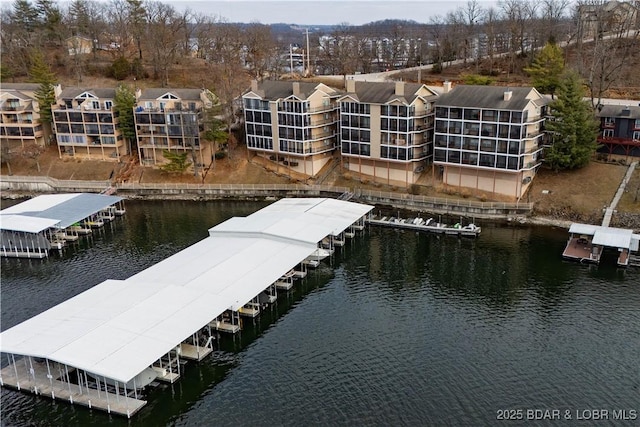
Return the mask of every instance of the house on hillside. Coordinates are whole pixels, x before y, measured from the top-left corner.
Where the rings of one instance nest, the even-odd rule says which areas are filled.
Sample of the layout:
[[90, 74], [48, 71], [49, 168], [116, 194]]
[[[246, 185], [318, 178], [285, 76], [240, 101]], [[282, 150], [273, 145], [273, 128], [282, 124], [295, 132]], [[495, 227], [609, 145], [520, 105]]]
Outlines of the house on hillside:
[[151, 88], [136, 91], [136, 103], [134, 107], [134, 118], [139, 158], [142, 165], [161, 165], [167, 162], [164, 152], [185, 153], [196, 169], [207, 166], [212, 163], [213, 153], [212, 144], [203, 141], [204, 124], [206, 110], [212, 107], [213, 93], [204, 89]]
[[0, 143], [11, 151], [13, 151], [23, 148], [30, 143], [34, 143], [40, 146], [45, 146], [46, 140], [42, 124], [40, 120], [39, 105], [35, 95], [40, 85], [39, 84], [23, 83], [12, 84], [3, 82], [0, 88]]
[[459, 85], [451, 89], [450, 83], [446, 82], [443, 94], [436, 100], [434, 150], [434, 172], [440, 176], [445, 184], [459, 189], [466, 188], [473, 192], [505, 196], [518, 200], [526, 193], [541, 163], [544, 138], [543, 130], [547, 106], [549, 100], [532, 87], [515, 88], [488, 86]]
[[600, 105], [596, 111], [596, 115], [600, 121], [600, 131], [598, 137], [598, 142], [601, 146], [598, 152], [605, 153], [609, 156], [613, 154], [619, 155], [640, 157], [640, 106]]
[[53, 128], [55, 133], [60, 157], [67, 156], [89, 159], [120, 161], [122, 156], [129, 154], [129, 149], [118, 126], [118, 115], [114, 108], [115, 88], [90, 88], [70, 87], [63, 89], [56, 87], [56, 103], [52, 107]]
[[581, 39], [585, 39], [601, 37], [606, 33], [613, 32], [621, 32], [639, 28], [640, 10], [640, 3], [637, 1], [613, 1], [587, 3], [578, 5], [578, 29]]
[[247, 148], [250, 152], [309, 177], [317, 175], [324, 166], [331, 160], [338, 143], [338, 126], [339, 106], [337, 100], [341, 93], [323, 84], [286, 81], [252, 81], [251, 88], [242, 95], [244, 111]]
[[437, 97], [436, 92], [424, 85], [416, 83], [394, 82], [366, 82], [349, 79], [347, 82], [345, 95], [339, 98], [340, 108], [340, 129], [341, 151], [343, 166], [350, 171], [374, 181], [390, 185], [408, 186], [415, 183], [433, 157], [434, 103]]
[[94, 44], [92, 40], [88, 38], [80, 36], [73, 36], [66, 39], [66, 44], [68, 51], [69, 56], [81, 55], [84, 54], [89, 54], [93, 52]]

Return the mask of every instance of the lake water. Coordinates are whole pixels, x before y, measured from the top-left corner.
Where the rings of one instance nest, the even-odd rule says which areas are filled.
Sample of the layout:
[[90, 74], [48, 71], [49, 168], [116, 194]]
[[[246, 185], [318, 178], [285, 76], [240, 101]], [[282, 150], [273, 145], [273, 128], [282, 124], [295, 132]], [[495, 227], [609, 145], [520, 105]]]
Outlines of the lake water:
[[[292, 289], [254, 323], [246, 320], [241, 336], [222, 336], [213, 355], [202, 362], [188, 364], [179, 382], [148, 391], [148, 404], [131, 420], [2, 388], [1, 424], [6, 426], [167, 425], [189, 426], [198, 425], [493, 425], [505, 423], [498, 416], [536, 417], [536, 410], [558, 410], [563, 420], [547, 420], [536, 424], [567, 425], [567, 414], [575, 423], [590, 424], [575, 418], [593, 417], [594, 410], [606, 410], [611, 425], [638, 425], [640, 412], [640, 269], [616, 269], [613, 254], [597, 267], [561, 261], [561, 255], [567, 236], [565, 229], [501, 227], [484, 224], [479, 239], [463, 239], [370, 227]], [[232, 202], [128, 202], [125, 216], [72, 249], [44, 260], [1, 259], [2, 331], [105, 280], [125, 278], [206, 237], [208, 228], [230, 217], [248, 215], [266, 203]], [[623, 412], [630, 420], [612, 420]]]

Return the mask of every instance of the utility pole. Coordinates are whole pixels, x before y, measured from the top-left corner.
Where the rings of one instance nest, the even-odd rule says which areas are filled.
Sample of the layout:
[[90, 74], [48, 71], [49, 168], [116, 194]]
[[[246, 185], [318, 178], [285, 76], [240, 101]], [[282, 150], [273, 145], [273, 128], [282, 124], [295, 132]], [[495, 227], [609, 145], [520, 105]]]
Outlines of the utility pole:
[[290, 43], [290, 72], [293, 77], [293, 63], [292, 50], [292, 46]]
[[306, 73], [307, 77], [311, 75], [310, 57], [309, 38], [309, 31], [307, 27], [306, 31], [307, 59], [307, 71]]

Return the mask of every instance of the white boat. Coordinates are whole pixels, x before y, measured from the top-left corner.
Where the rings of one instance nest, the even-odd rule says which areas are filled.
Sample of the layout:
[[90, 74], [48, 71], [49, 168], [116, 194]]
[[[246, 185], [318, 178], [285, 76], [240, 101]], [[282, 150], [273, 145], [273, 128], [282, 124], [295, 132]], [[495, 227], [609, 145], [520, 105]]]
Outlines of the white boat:
[[[145, 387], [155, 380], [158, 376], [158, 372], [152, 368], [148, 367], [131, 380], [126, 383], [126, 390], [133, 390], [134, 387], [139, 390]], [[87, 374], [101, 383], [105, 382], [112, 386], [116, 386], [116, 382], [112, 379], [94, 375], [88, 371]], [[125, 386], [122, 382], [118, 382], [118, 386], [121, 390]]]
[[333, 250], [324, 248], [317, 248], [313, 253], [306, 258], [307, 260], [311, 260], [320, 261], [330, 256], [333, 252]]

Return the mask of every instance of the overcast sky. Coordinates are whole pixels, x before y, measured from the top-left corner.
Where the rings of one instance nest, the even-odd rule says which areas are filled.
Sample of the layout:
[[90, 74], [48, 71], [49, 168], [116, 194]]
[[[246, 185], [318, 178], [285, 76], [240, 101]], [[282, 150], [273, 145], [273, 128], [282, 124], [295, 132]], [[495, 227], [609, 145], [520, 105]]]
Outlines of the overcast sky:
[[[365, 0], [334, 1], [330, 0], [286, 0], [282, 1], [268, 0], [259, 1], [241, 0], [173, 0], [168, 2], [181, 10], [188, 7], [192, 10], [223, 18], [230, 22], [257, 22], [265, 24], [286, 23], [308, 25], [317, 24], [332, 25], [346, 23], [353, 25], [359, 25], [375, 21], [387, 19], [399, 19], [412, 20], [422, 23], [428, 23], [431, 16], [438, 15], [446, 15], [446, 13], [466, 4], [466, 1], [427, 0], [416, 1], [390, 0], [385, 1]], [[496, 6], [498, 1], [488, 0], [477, 0], [482, 7]]]

